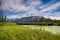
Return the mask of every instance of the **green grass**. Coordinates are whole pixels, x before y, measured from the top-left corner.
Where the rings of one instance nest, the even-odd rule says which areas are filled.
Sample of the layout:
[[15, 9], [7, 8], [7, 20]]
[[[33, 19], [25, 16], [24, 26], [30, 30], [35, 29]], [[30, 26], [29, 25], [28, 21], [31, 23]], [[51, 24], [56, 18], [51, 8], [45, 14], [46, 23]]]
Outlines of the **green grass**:
[[8, 23], [10, 22], [6, 23], [2, 26], [0, 28], [0, 40], [60, 40], [60, 35], [56, 35], [44, 30], [39, 29], [41, 30], [32, 29], [27, 27], [25, 27], [21, 25], [17, 25], [13, 23]]

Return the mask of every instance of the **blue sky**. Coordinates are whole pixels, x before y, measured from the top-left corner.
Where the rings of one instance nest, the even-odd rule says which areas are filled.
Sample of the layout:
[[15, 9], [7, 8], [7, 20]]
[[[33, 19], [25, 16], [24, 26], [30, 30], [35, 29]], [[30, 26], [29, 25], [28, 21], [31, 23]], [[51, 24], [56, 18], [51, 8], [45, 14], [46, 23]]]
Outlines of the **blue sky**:
[[19, 18], [31, 16], [43, 16], [47, 18], [50, 17], [51, 19], [55, 19], [59, 20], [60, 18], [60, 0], [1, 0], [2, 4], [2, 7], [1, 5], [0, 9], [2, 9], [2, 13], [3, 13], [8, 16], [6, 17], [11, 19], [12, 18]]

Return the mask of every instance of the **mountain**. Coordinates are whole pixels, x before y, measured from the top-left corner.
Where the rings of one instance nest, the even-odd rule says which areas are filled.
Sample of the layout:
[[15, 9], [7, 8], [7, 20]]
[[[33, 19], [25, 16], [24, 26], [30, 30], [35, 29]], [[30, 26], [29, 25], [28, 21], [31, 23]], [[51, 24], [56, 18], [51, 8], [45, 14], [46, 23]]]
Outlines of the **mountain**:
[[42, 21], [48, 19], [41, 16], [31, 16], [29, 17], [17, 18], [11, 19], [8, 21], [13, 22], [30, 22], [28, 21], [32, 22], [33, 21], [34, 22], [42, 20]]

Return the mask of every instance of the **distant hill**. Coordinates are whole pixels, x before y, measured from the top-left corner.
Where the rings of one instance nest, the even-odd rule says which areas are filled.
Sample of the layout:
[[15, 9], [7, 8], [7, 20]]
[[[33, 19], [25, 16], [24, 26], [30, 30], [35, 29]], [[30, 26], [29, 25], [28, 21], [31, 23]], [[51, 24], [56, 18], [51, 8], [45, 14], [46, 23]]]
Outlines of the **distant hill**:
[[41, 16], [31, 16], [29, 17], [17, 18], [11, 19], [8, 21], [13, 22], [32, 22], [33, 21], [34, 22], [38, 21], [42, 20], [40, 21], [46, 20], [48, 19]]
[[18, 18], [11, 19], [8, 21], [12, 22], [16, 22], [16, 24], [22, 25], [20, 24], [25, 25], [49, 25], [47, 26], [51, 25], [49, 26], [53, 25], [56, 26], [54, 25], [59, 26], [60, 26], [60, 20], [53, 20], [49, 18], [46, 18], [42, 16], [32, 16], [28, 17]]

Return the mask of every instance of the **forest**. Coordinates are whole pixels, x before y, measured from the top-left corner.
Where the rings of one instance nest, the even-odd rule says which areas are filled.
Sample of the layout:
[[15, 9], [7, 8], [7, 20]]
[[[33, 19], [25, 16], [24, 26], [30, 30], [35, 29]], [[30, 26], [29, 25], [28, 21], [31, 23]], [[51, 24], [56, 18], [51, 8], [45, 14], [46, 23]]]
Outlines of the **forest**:
[[60, 26], [60, 20], [53, 20], [49, 18], [48, 19], [43, 17], [43, 15], [39, 20], [39, 18], [35, 20], [31, 20], [24, 22], [16, 22], [16, 24], [23, 25], [23, 24], [26, 25], [38, 25], [49, 26]]

